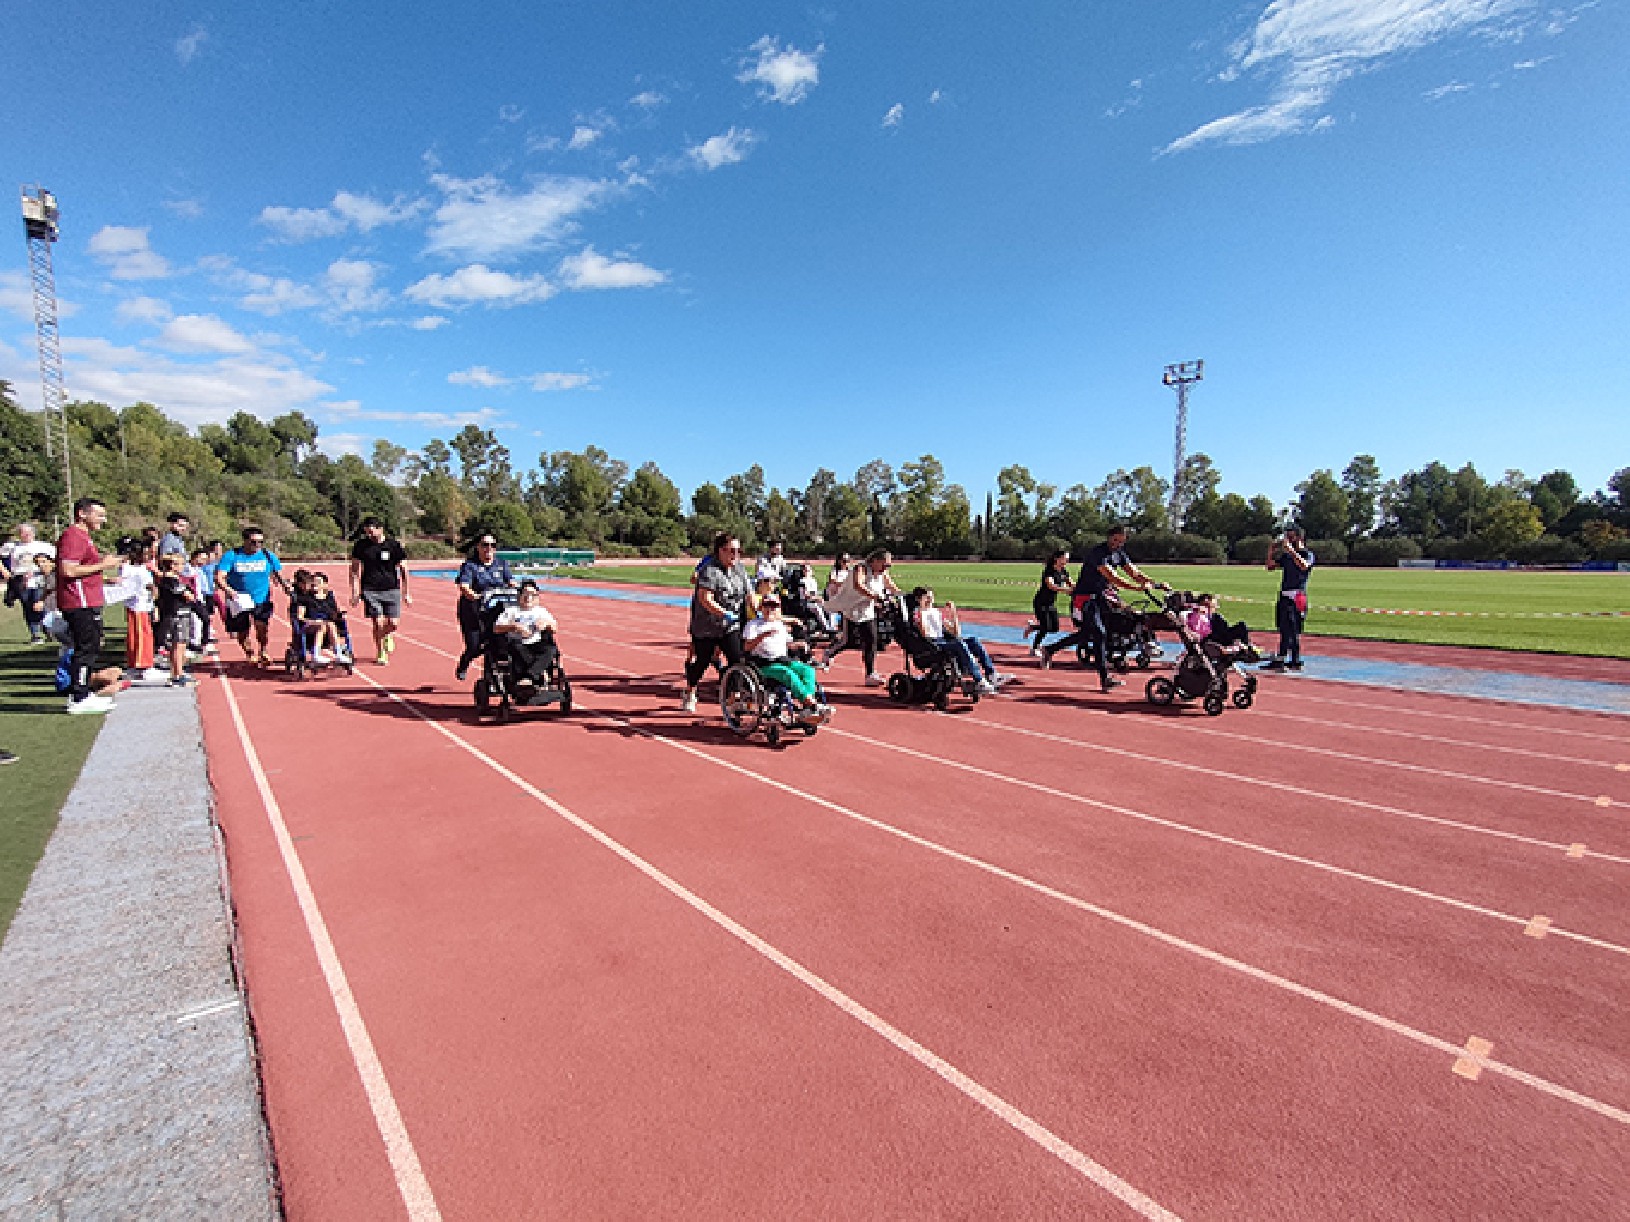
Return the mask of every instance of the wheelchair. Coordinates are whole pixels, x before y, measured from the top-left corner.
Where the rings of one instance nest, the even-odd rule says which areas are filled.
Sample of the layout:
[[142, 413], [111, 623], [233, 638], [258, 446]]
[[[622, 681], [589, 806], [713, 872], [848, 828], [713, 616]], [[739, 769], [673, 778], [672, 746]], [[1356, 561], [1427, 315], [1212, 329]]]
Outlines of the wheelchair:
[[948, 709], [952, 693], [960, 692], [976, 705], [982, 695], [977, 680], [962, 674], [953, 655], [923, 637], [912, 622], [901, 598], [891, 599], [884, 615], [879, 616], [879, 625], [888, 622], [891, 641], [899, 644], [907, 662], [906, 670], [890, 675], [886, 689], [891, 699], [898, 703], [912, 705], [931, 705], [941, 712]]
[[494, 631], [494, 624], [505, 609], [517, 601], [516, 591], [507, 587], [490, 590], [483, 596], [480, 611], [482, 672], [475, 682], [473, 692], [474, 705], [481, 715], [493, 713], [500, 724], [510, 722], [515, 708], [557, 705], [562, 713], [571, 713], [573, 706], [572, 689], [554, 642], [552, 629], [542, 633], [549, 650], [548, 659], [541, 683], [526, 675], [517, 675], [508, 635]]
[[[779, 747], [785, 738], [797, 731], [810, 738], [816, 734], [821, 723], [804, 715], [794, 703], [790, 692], [783, 685], [767, 680], [753, 659], [749, 657], [726, 668], [720, 681], [720, 708], [726, 724], [737, 736], [745, 739], [761, 732], [768, 746]], [[823, 707], [827, 704], [824, 689], [817, 684], [816, 697]]]

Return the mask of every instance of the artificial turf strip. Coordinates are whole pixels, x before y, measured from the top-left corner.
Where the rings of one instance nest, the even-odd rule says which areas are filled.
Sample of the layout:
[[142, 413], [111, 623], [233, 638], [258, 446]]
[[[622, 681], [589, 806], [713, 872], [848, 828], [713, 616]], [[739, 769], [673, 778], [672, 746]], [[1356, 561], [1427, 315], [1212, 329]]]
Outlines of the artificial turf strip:
[[[15, 762], [0, 767], [0, 910], [0, 941], [4, 938], [34, 870], [57, 823], [59, 814], [105, 718], [100, 715], [71, 717], [64, 713], [65, 698], [53, 690], [57, 648], [31, 645], [18, 607], [0, 612], [0, 747], [21, 757]], [[122, 615], [110, 611], [102, 659], [122, 661], [124, 645]]]
[[[1311, 579], [1308, 634], [1427, 644], [1461, 645], [1630, 659], [1630, 573], [1320, 568]], [[1040, 563], [907, 563], [900, 565], [895, 578], [903, 586], [932, 585], [938, 598], [966, 608], [1028, 613], [1041, 568]], [[1226, 599], [1223, 609], [1230, 619], [1243, 619], [1255, 630], [1271, 630], [1279, 576], [1258, 566], [1149, 566], [1146, 571], [1179, 587], [1217, 592]], [[694, 563], [654, 566], [599, 566], [581, 573], [560, 570], [580, 579], [688, 587]], [[1334, 607], [1367, 607], [1432, 612], [1464, 612], [1470, 615], [1401, 616], [1339, 611]], [[830, 561], [816, 568], [823, 584]]]

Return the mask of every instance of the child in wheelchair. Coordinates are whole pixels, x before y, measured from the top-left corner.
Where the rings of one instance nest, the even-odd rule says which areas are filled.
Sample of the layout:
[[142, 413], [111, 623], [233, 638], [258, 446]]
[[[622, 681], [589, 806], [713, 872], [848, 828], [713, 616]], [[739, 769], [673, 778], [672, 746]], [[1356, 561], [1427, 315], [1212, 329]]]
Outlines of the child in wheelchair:
[[292, 645], [302, 663], [321, 666], [333, 662], [342, 666], [351, 666], [350, 638], [344, 614], [332, 592], [325, 574], [301, 569], [296, 572], [290, 610], [296, 631]]
[[783, 617], [780, 594], [768, 591], [758, 599], [758, 615], [742, 628], [742, 642], [745, 653], [764, 681], [784, 690], [789, 696], [797, 719], [807, 724], [816, 724], [830, 720], [832, 710], [820, 700], [814, 667], [807, 661], [808, 647], [806, 642], [794, 639], [790, 626]]
[[532, 580], [524, 580], [519, 586], [517, 602], [503, 608], [492, 624], [492, 632], [506, 644], [512, 673], [516, 685], [529, 685], [534, 689], [546, 687], [550, 676], [559, 663], [559, 652], [555, 642], [557, 622], [551, 612], [541, 605], [538, 586]]

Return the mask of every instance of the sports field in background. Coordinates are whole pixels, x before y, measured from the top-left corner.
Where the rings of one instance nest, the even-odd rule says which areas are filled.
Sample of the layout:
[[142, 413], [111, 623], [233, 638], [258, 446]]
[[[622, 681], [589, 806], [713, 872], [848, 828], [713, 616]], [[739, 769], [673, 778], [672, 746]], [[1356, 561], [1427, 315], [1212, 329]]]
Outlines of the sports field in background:
[[[1461, 645], [1630, 658], [1630, 573], [1489, 571], [1316, 568], [1310, 587], [1309, 633], [1417, 643]], [[897, 566], [896, 581], [903, 587], [930, 584], [938, 599], [969, 608], [1028, 613], [1041, 568], [1040, 563], [903, 563]], [[1228, 617], [1245, 619], [1253, 629], [1271, 629], [1278, 575], [1254, 566], [1150, 566], [1145, 571], [1180, 588], [1209, 590], [1223, 596]], [[692, 563], [656, 566], [599, 566], [573, 575], [579, 579], [688, 587]], [[1342, 611], [1341, 606], [1460, 614], [1439, 616], [1390, 615]], [[830, 563], [816, 569], [823, 585]]]

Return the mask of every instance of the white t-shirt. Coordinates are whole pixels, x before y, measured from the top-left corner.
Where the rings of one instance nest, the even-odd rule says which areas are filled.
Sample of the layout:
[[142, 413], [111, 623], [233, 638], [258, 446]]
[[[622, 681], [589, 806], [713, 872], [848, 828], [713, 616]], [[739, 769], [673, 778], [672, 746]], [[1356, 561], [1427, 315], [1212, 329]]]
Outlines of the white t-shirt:
[[743, 629], [743, 638], [756, 638], [751, 653], [756, 657], [766, 660], [778, 660], [786, 658], [789, 652], [790, 630], [784, 621], [767, 619], [761, 616], [749, 622]]
[[121, 568], [119, 581], [120, 601], [124, 602], [128, 610], [137, 614], [151, 614], [155, 608], [154, 591], [155, 585], [152, 571], [142, 565], [133, 565], [126, 563]]
[[34, 559], [38, 555], [54, 556], [56, 550], [50, 545], [36, 540], [27, 543], [15, 542], [6, 545], [2, 559], [6, 568], [15, 575], [33, 576], [40, 573]]
[[[857, 624], [875, 621], [877, 614], [877, 603], [872, 599], [865, 598], [850, 589], [851, 602], [846, 617]], [[879, 599], [887, 594], [887, 573], [873, 573], [868, 566], [863, 565], [858, 568], [859, 584]], [[853, 584], [856, 570], [852, 570], [849, 586]]]
[[760, 558], [757, 565], [755, 576], [755, 580], [761, 580], [768, 577], [779, 583], [784, 576], [785, 558], [767, 555]]
[[923, 636], [930, 641], [942, 641], [945, 636], [943, 614], [938, 607], [930, 607], [920, 610], [919, 617]]
[[500, 626], [517, 625], [525, 630], [519, 634], [521, 644], [530, 645], [538, 643], [544, 630], [556, 627], [555, 618], [543, 606], [539, 605], [531, 608], [522, 608], [518, 606], [507, 607], [499, 616], [495, 624]]

